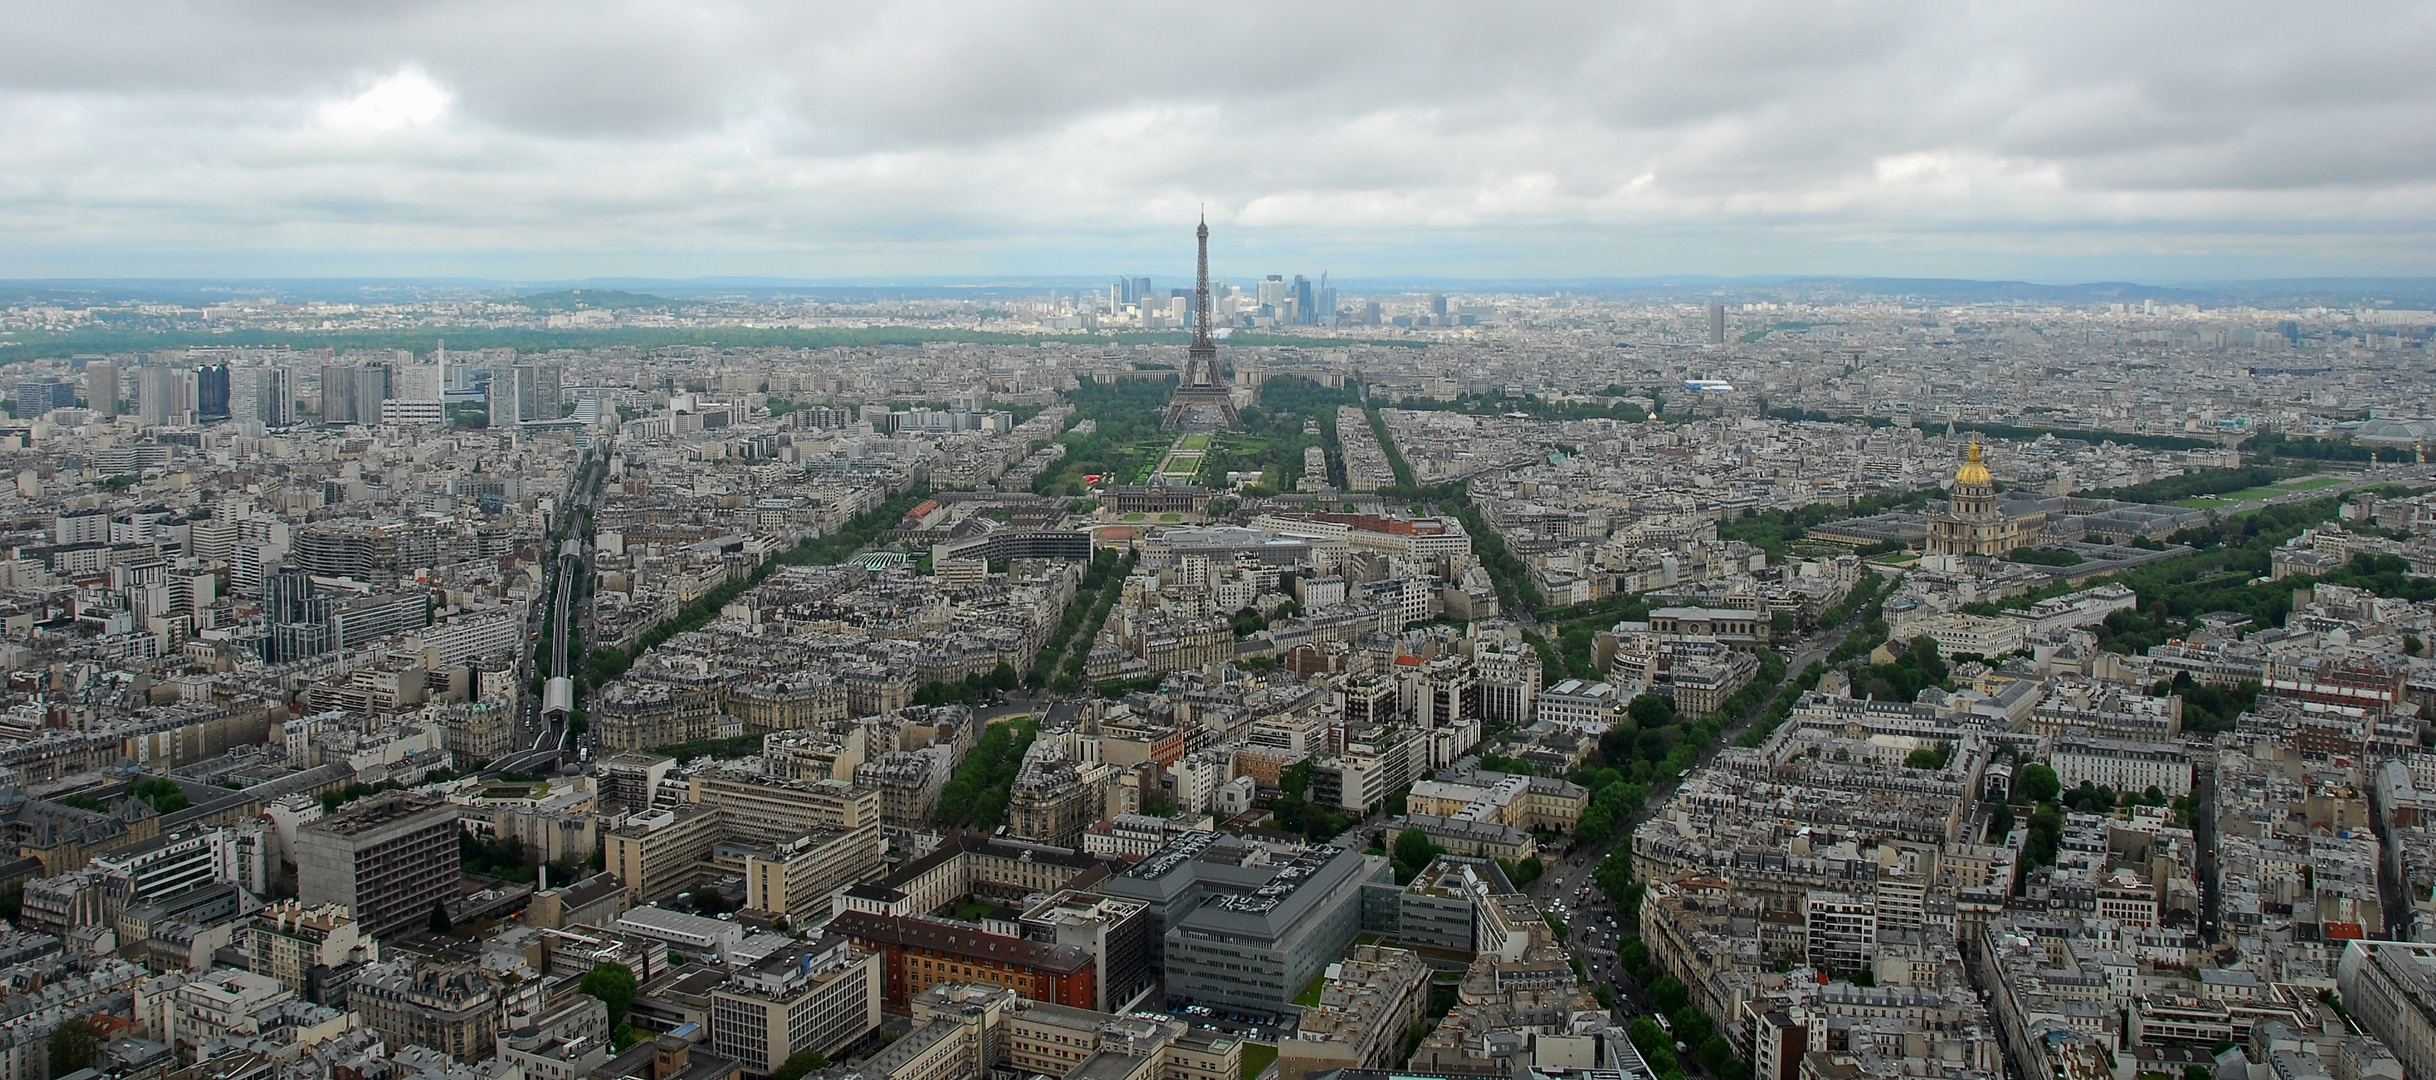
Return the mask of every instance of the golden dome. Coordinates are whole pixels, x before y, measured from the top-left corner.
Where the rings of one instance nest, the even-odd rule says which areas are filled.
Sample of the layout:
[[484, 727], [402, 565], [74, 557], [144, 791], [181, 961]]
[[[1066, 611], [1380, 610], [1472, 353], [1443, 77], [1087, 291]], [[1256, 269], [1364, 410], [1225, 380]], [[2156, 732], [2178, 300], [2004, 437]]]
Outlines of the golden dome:
[[1979, 444], [1972, 442], [1968, 448], [1966, 461], [1958, 470], [1955, 477], [1956, 484], [1992, 485], [1992, 477], [1982, 462], [1982, 453]]

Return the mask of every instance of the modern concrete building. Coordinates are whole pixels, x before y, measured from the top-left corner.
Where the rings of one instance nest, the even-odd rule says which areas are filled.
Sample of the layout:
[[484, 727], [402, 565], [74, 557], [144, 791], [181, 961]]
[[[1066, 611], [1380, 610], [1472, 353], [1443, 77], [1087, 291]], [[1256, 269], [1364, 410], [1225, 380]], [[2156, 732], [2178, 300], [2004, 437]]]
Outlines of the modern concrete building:
[[599, 801], [604, 805], [622, 806], [630, 812], [643, 812], [651, 807], [655, 790], [676, 764], [675, 758], [631, 750], [603, 758], [596, 767], [596, 781], [599, 785]]
[[739, 858], [723, 853], [741, 845], [719, 844], [714, 849], [714, 860], [722, 870], [732, 867], [745, 878], [746, 907], [772, 914], [808, 918], [822, 917], [832, 912], [832, 897], [839, 889], [876, 877], [884, 865], [876, 829], [848, 831], [817, 829], [788, 841], [743, 849]]
[[629, 901], [636, 904], [679, 888], [697, 877], [721, 835], [724, 812], [686, 804], [629, 818], [627, 822], [603, 836], [605, 866], [627, 889]]
[[1397, 894], [1397, 942], [1408, 946], [1471, 952], [1477, 950], [1485, 897], [1515, 891], [1492, 861], [1442, 855], [1417, 875]]
[[808, 1051], [830, 1056], [877, 1028], [882, 1021], [883, 977], [880, 954], [855, 949], [844, 937], [829, 936], [802, 948], [786, 950], [740, 970], [712, 995], [712, 1041], [717, 1054], [737, 1061], [746, 1072], [768, 1075], [795, 1053]]
[[1148, 991], [1154, 981], [1152, 970], [1154, 931], [1146, 903], [1073, 890], [1064, 890], [1025, 911], [1020, 920], [1021, 936], [1028, 940], [1075, 946], [1092, 954], [1100, 973], [1095, 1008], [1102, 1012], [1127, 1013], [1138, 997]]
[[834, 779], [814, 781], [776, 781], [765, 778], [711, 774], [692, 778], [692, 801], [703, 806], [728, 812], [727, 838], [765, 844], [783, 843], [816, 829], [833, 829], [866, 833], [877, 851], [882, 798], [877, 790]]
[[631, 910], [609, 928], [624, 934], [661, 941], [692, 956], [725, 960], [733, 947], [743, 944], [747, 927], [733, 921], [705, 917], [658, 907], [644, 907]]
[[1253, 844], [1232, 837], [1198, 833], [1181, 835], [1170, 847], [1103, 883], [1100, 892], [1144, 901], [1160, 921], [1166, 992], [1171, 1000], [1273, 1013], [1281, 1010], [1360, 930], [1360, 894], [1365, 883], [1393, 883], [1388, 860], [1331, 844], [1253, 859]]
[[299, 898], [308, 907], [341, 903], [368, 934], [385, 935], [427, 919], [434, 907], [455, 895], [458, 874], [458, 808], [436, 799], [408, 792], [374, 797], [298, 829], [295, 847]]

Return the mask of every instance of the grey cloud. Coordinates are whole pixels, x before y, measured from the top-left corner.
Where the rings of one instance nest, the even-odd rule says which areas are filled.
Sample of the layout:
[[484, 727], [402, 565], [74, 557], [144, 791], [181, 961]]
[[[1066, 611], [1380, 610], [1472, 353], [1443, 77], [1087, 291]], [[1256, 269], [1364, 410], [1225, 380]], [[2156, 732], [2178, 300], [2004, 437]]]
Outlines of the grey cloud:
[[[16, 13], [0, 45], [0, 272], [133, 250], [352, 252], [368, 266], [445, 250], [755, 260], [908, 260], [898, 270], [1017, 269], [1028, 251], [1054, 261], [1160, 243], [1179, 212], [1206, 203], [1250, 245], [1325, 245], [1412, 272], [1549, 259], [1542, 273], [1597, 272], [1619, 253], [1701, 251], [1694, 233], [1756, 258], [1848, 258], [1874, 243], [1952, 258], [2055, 258], [2057, 235], [2125, 252], [2172, 233], [2176, 250], [2303, 251], [2307, 238], [2385, 273], [2417, 259], [2436, 197], [2436, 92], [2419, 73], [2436, 34], [2436, 9], [2252, 4], [1959, 4], [1918, 1], [1116, 6], [1035, 2], [910, 5], [691, 3], [90, 4]], [[451, 110], [430, 127], [353, 135], [316, 130], [315, 109], [411, 67], [449, 91]]]

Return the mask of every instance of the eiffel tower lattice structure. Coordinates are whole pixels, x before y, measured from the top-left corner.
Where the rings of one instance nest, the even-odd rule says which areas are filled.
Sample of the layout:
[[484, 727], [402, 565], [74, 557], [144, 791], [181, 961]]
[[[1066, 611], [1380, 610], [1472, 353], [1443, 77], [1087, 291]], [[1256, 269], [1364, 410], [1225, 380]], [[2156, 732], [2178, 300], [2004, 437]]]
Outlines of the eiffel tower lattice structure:
[[1197, 228], [1198, 250], [1193, 339], [1189, 347], [1186, 365], [1161, 422], [1169, 430], [1235, 428], [1240, 422], [1231, 390], [1224, 381], [1211, 332], [1212, 310], [1207, 253], [1209, 232], [1205, 218]]

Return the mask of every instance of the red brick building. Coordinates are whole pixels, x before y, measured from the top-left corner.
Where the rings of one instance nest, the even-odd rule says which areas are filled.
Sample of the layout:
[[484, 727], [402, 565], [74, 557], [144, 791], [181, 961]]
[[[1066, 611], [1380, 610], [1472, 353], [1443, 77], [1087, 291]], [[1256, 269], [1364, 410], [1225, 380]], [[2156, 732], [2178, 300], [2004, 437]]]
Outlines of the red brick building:
[[911, 999], [940, 983], [971, 983], [1008, 987], [1033, 1000], [1088, 1009], [1096, 1007], [1096, 967], [1093, 955], [1084, 949], [988, 933], [975, 926], [912, 916], [883, 915], [865, 911], [844, 911], [832, 918], [826, 931], [850, 938], [857, 946], [882, 955], [885, 978], [884, 1009], [894, 1013], [908, 1013]]

